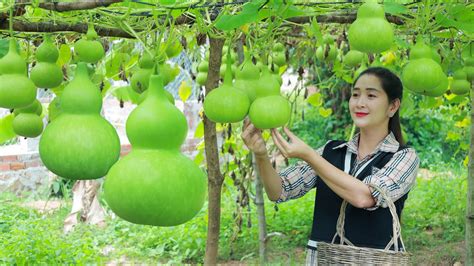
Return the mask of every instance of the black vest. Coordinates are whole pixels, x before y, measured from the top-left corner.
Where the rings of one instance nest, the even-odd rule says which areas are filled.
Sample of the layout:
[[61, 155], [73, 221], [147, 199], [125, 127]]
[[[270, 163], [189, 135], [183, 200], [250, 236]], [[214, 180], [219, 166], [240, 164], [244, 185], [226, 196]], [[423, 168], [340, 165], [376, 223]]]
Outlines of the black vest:
[[[352, 206], [350, 203], [346, 208], [345, 233], [345, 237], [357, 247], [385, 248], [392, 238], [393, 231], [392, 226], [392, 217], [389, 209], [380, 207], [374, 211], [370, 211]], [[339, 196], [330, 189], [319, 176], [315, 186], [317, 188], [315, 202], [312, 231], [310, 239], [316, 241], [331, 242], [336, 232], [336, 226], [342, 200]], [[323, 157], [333, 165], [344, 171], [344, 164], [347, 146], [336, 149], [333, 148], [344, 143], [343, 141], [331, 141], [325, 147], [323, 153]], [[374, 167], [380, 169], [393, 157], [393, 153], [383, 152], [377, 155], [364, 169], [357, 177], [359, 180], [363, 180], [366, 176], [371, 175]], [[394, 203], [400, 219], [404, 203], [407, 198], [408, 193]], [[351, 172], [352, 174], [355, 158], [355, 154], [352, 154], [351, 163]], [[400, 145], [399, 150], [406, 148]], [[336, 243], [340, 243], [338, 237]]]

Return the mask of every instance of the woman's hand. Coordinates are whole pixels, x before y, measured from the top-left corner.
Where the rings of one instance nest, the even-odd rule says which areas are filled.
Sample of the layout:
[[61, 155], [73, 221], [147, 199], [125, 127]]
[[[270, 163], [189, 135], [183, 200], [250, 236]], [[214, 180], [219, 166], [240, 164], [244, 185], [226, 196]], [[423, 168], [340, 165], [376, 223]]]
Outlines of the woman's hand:
[[296, 158], [301, 159], [306, 161], [307, 159], [311, 157], [314, 152], [314, 150], [304, 142], [291, 132], [288, 128], [284, 127], [284, 131], [289, 138], [289, 141], [286, 141], [284, 137], [279, 133], [277, 129], [272, 129], [271, 132], [272, 138], [275, 144], [278, 148], [284, 157], [289, 158]]
[[265, 142], [262, 136], [261, 130], [257, 129], [249, 120], [247, 117], [244, 121], [241, 137], [248, 148], [257, 156], [267, 156], [267, 151]]

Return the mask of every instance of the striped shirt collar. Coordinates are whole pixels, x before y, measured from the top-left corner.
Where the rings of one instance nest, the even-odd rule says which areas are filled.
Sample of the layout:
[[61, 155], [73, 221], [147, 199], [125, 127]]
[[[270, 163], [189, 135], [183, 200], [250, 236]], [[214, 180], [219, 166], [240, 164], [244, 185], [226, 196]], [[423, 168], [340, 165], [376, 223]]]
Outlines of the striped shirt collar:
[[[375, 154], [379, 152], [389, 152], [394, 153], [398, 151], [399, 147], [399, 143], [396, 139], [392, 131], [378, 144], [373, 154]], [[360, 133], [357, 133], [351, 140], [347, 142], [337, 146], [332, 149], [336, 149], [341, 148], [347, 146], [350, 152], [356, 154], [358, 153], [358, 145]]]

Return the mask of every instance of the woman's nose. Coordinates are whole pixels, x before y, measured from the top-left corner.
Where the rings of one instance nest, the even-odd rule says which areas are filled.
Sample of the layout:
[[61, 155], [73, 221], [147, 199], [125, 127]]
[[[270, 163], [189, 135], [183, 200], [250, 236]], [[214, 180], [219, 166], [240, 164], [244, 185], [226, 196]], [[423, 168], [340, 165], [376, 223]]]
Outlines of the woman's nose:
[[358, 97], [356, 101], [356, 105], [359, 107], [364, 107], [366, 105], [366, 101], [365, 97], [361, 96], [362, 97]]

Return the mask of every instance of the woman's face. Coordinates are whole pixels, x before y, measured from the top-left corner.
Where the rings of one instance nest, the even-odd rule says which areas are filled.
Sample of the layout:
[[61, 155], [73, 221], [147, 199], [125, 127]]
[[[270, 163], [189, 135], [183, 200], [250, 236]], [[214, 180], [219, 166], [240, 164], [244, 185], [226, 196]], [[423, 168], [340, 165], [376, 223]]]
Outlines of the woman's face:
[[390, 117], [398, 110], [399, 104], [399, 100], [389, 103], [388, 97], [386, 93], [383, 89], [380, 80], [375, 75], [365, 74], [359, 78], [354, 87], [349, 102], [349, 107], [351, 116], [356, 126], [360, 128], [375, 128], [383, 126], [384, 128], [388, 128], [388, 122]]

